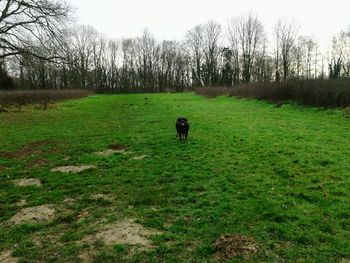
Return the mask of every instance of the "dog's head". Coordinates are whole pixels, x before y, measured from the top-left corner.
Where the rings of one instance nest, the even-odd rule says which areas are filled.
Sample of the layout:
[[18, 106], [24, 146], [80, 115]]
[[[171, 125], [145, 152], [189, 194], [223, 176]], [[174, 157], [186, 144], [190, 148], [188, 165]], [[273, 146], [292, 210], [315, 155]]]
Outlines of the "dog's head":
[[183, 127], [187, 125], [188, 122], [186, 118], [178, 118], [177, 123], [178, 125]]

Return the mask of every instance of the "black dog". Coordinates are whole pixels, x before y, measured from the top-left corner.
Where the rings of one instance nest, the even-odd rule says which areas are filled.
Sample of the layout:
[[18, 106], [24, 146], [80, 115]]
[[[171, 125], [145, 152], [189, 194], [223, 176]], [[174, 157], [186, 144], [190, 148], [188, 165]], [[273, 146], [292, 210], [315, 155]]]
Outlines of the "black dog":
[[190, 126], [187, 119], [181, 117], [177, 119], [176, 125], [177, 135], [175, 136], [179, 136], [180, 140], [182, 140], [182, 135], [187, 140], [188, 133]]

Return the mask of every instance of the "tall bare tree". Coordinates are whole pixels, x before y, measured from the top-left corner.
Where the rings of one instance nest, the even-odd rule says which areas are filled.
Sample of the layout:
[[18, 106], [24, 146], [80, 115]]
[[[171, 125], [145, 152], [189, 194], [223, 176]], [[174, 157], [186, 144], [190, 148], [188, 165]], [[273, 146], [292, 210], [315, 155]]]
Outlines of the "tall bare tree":
[[202, 81], [202, 77], [201, 68], [203, 57], [204, 28], [203, 25], [198, 25], [188, 31], [185, 38], [185, 41], [188, 52], [190, 56], [193, 60], [194, 66], [194, 70], [192, 71], [193, 85], [196, 86], [201, 86], [203, 85]]
[[255, 14], [249, 14], [247, 15], [242, 15], [238, 17], [231, 20], [229, 24], [229, 32], [231, 43], [231, 45], [236, 46], [239, 48], [240, 57], [242, 66], [242, 76], [245, 83], [249, 83], [251, 81], [253, 66], [258, 52], [263, 49], [266, 37], [263, 25]]
[[[39, 58], [52, 59], [58, 56], [54, 53], [57, 49], [53, 48], [52, 42], [56, 42], [60, 39], [62, 31], [65, 27], [65, 23], [69, 17], [69, 7], [65, 2], [52, 0], [0, 0], [0, 58], [27, 53]], [[47, 56], [42, 54], [41, 50], [37, 50], [32, 47], [32, 41], [33, 39], [46, 49]], [[42, 40], [50, 40], [50, 42], [44, 41]]]
[[289, 76], [289, 72], [291, 65], [293, 61], [293, 54], [294, 56], [293, 50], [295, 47], [295, 42], [297, 38], [299, 26], [297, 25], [295, 21], [287, 18], [280, 18], [277, 23], [274, 31], [276, 42], [276, 79], [278, 79], [279, 71], [279, 64], [282, 63], [283, 76], [283, 80], [287, 80]]
[[217, 85], [218, 83], [219, 72], [218, 71], [218, 62], [221, 52], [220, 47], [220, 43], [221, 25], [213, 21], [209, 21], [203, 26], [204, 30], [203, 39], [203, 43], [204, 65], [204, 84], [207, 86]]

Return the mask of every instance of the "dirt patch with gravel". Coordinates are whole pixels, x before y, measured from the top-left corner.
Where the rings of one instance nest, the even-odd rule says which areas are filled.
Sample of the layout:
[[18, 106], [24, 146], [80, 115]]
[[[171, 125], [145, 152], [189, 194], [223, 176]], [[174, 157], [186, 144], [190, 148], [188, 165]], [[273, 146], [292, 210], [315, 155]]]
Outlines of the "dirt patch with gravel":
[[153, 245], [149, 237], [161, 233], [153, 229], [148, 229], [139, 224], [135, 223], [133, 219], [129, 219], [105, 225], [99, 232], [92, 235], [87, 236], [83, 238], [82, 242], [91, 244], [97, 241], [101, 241], [108, 245], [117, 244], [121, 244], [134, 245], [139, 247], [140, 249], [145, 250], [152, 249]]
[[38, 140], [40, 141], [35, 141], [28, 144], [16, 150], [12, 151], [0, 151], [0, 157], [2, 157], [8, 159], [25, 159], [34, 155], [39, 155], [45, 153], [59, 152], [59, 141], [51, 140]]
[[0, 262], [3, 263], [14, 263], [18, 262], [18, 258], [12, 256], [12, 251], [8, 250], [7, 250], [0, 252]]
[[248, 259], [259, 252], [259, 245], [253, 238], [237, 234], [232, 235], [228, 234], [222, 236], [215, 242], [214, 246], [216, 251], [215, 258], [217, 260], [226, 260], [238, 256]]
[[22, 179], [14, 180], [13, 183], [17, 186], [25, 187], [26, 186], [36, 186], [40, 187], [42, 184], [40, 180], [35, 178], [24, 178], [26, 179]]
[[9, 222], [13, 224], [30, 223], [39, 223], [47, 221], [53, 218], [55, 214], [55, 211], [51, 205], [40, 205], [42, 206], [30, 207], [21, 209], [20, 211], [9, 220]]
[[53, 172], [70, 173], [79, 173], [86, 170], [94, 169], [97, 167], [93, 165], [81, 165], [79, 166], [65, 166], [57, 167], [50, 170]]

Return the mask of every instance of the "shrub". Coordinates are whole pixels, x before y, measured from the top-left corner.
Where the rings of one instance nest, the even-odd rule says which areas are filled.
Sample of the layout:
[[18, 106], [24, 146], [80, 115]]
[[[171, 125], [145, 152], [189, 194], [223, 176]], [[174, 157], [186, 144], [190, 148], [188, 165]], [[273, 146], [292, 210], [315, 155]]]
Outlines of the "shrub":
[[339, 80], [299, 80], [283, 82], [267, 83], [257, 83], [242, 85], [231, 90], [230, 96], [259, 99], [265, 100], [278, 103], [282, 101], [293, 101], [300, 104], [326, 108], [333, 107], [346, 107], [350, 105], [350, 80], [346, 79]]
[[232, 88], [222, 87], [201, 87], [195, 89], [195, 93], [199, 94], [200, 95], [204, 96], [208, 98], [211, 98], [219, 96], [229, 95]]
[[92, 92], [85, 90], [20, 90], [16, 91], [0, 91], [0, 105], [22, 105], [31, 104], [44, 103], [48, 103], [60, 100], [79, 98], [90, 95]]

